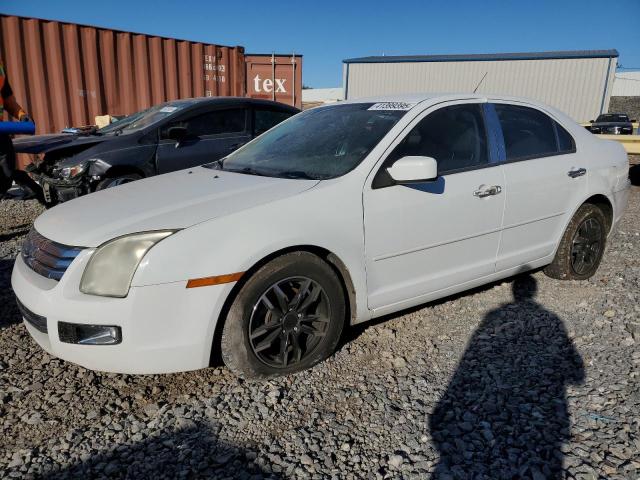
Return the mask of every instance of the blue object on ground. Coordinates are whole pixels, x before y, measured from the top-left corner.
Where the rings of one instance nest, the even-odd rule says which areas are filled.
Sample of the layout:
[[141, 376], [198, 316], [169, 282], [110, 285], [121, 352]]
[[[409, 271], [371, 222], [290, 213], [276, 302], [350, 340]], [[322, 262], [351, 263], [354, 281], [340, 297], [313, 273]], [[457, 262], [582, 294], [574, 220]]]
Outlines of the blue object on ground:
[[32, 122], [10, 122], [0, 121], [0, 134], [4, 134], [8, 135], [15, 134], [24, 134], [31, 135], [35, 133], [35, 124]]

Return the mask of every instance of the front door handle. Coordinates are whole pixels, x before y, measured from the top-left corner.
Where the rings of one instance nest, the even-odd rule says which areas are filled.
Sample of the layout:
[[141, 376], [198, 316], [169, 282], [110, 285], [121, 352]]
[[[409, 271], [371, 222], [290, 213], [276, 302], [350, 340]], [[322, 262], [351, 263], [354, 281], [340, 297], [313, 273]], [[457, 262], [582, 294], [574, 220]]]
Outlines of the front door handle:
[[576, 178], [585, 175], [587, 172], [588, 171], [584, 168], [577, 168], [579, 169], [574, 169], [569, 171], [568, 174], [568, 176], [572, 178]]
[[474, 191], [473, 195], [479, 198], [483, 198], [486, 197], [500, 194], [502, 190], [502, 187], [498, 185], [490, 186], [481, 185], [478, 190]]

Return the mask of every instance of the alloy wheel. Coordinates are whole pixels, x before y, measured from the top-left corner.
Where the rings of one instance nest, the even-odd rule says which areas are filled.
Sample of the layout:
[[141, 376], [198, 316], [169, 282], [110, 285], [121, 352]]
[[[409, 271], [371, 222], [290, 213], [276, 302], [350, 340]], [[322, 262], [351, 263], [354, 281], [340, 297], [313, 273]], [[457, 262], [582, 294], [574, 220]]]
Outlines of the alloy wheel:
[[590, 217], [585, 220], [578, 228], [572, 241], [571, 256], [571, 264], [572, 268], [577, 275], [583, 275], [588, 273], [594, 268], [598, 261], [602, 246], [602, 233], [603, 229], [601, 224], [596, 218]]
[[329, 299], [323, 288], [312, 279], [301, 276], [280, 280], [269, 287], [254, 305], [249, 323], [249, 342], [253, 352], [259, 360], [268, 366], [281, 369], [289, 367], [301, 362], [313, 353], [321, 342], [328, 330], [331, 312]]

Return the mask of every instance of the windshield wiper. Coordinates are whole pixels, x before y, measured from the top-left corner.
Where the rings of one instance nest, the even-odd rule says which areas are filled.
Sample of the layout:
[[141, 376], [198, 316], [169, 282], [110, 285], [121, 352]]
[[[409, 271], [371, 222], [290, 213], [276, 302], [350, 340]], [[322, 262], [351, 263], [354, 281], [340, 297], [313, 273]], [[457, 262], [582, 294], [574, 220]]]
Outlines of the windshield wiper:
[[265, 174], [254, 169], [250, 167], [245, 167], [241, 169], [229, 169], [226, 171], [251, 175], [262, 176], [269, 176]]
[[203, 165], [204, 166], [202, 167], [209, 168], [220, 170], [224, 170], [223, 165], [223, 163], [226, 158], [225, 156], [224, 158], [218, 159], [213, 161], [213, 162]]
[[303, 171], [284, 171], [278, 173], [278, 177], [294, 179], [302, 179], [317, 180], [317, 178], [311, 176], [307, 173]]

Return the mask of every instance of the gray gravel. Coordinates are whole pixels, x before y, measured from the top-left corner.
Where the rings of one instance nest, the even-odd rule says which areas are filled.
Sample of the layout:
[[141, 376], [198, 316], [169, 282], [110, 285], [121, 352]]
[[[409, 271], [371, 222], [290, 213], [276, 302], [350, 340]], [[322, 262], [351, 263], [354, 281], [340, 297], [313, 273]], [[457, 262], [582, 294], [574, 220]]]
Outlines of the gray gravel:
[[235, 378], [223, 367], [182, 374], [136, 376], [95, 373], [54, 358], [41, 351], [26, 333], [15, 308], [9, 283], [11, 264], [30, 222], [41, 209], [33, 202], [0, 201], [0, 478], [72, 477], [185, 478], [516, 478], [637, 479], [640, 472], [640, 188], [634, 187], [628, 212], [612, 240], [598, 274], [587, 282], [562, 282], [549, 279], [540, 272], [491, 285], [351, 330], [337, 354], [309, 371], [273, 381], [252, 384]]

